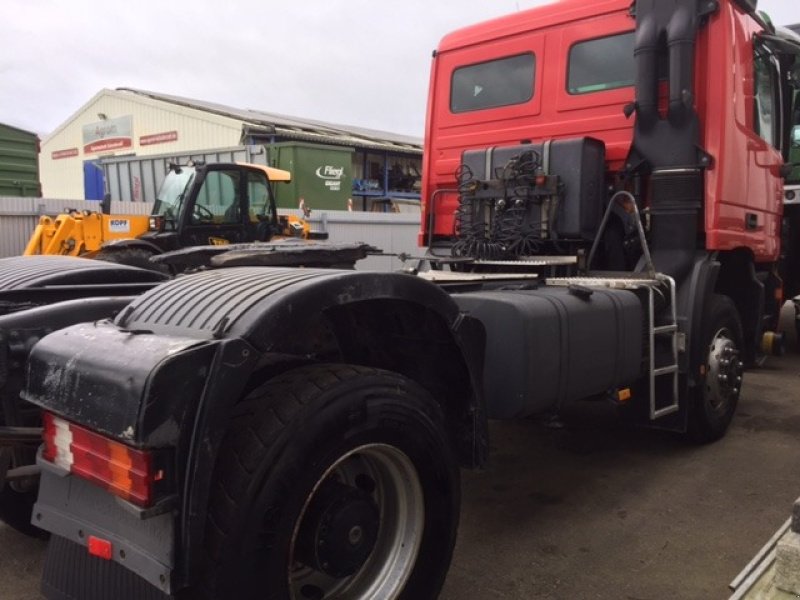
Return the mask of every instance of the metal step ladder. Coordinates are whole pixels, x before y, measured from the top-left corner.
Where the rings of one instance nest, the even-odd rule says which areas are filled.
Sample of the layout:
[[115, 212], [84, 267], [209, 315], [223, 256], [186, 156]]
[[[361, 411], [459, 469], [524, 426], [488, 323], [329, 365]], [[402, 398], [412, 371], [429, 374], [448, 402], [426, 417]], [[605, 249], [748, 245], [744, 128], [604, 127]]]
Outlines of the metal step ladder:
[[[657, 273], [657, 277], [668, 284], [670, 296], [670, 303], [667, 322], [657, 326], [655, 322], [654, 305], [654, 287], [648, 286], [649, 320], [649, 379], [650, 401], [650, 417], [651, 421], [678, 411], [679, 407], [678, 384], [679, 371], [678, 354], [679, 350], [676, 308], [676, 293], [674, 279]], [[657, 395], [656, 380], [660, 377], [671, 377], [669, 402], [664, 406], [657, 406]], [[656, 339], [661, 336], [667, 337], [670, 348], [670, 361], [666, 364], [656, 366]]]

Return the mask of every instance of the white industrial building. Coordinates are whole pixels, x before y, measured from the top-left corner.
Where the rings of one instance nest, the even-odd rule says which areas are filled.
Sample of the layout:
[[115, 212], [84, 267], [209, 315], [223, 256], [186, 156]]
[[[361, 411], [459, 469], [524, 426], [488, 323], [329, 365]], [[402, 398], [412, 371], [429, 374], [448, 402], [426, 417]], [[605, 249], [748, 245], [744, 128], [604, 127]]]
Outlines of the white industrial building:
[[139, 90], [121, 88], [114, 90], [104, 88], [42, 142], [40, 164], [43, 193], [45, 197], [68, 199], [101, 199], [103, 192], [103, 172], [99, 165], [103, 160], [154, 155], [183, 155], [220, 148], [291, 141], [333, 145], [353, 148], [353, 182], [369, 182], [369, 185], [355, 184], [354, 197], [414, 197], [416, 192], [407, 187], [393, 190], [392, 175], [398, 172], [418, 176], [421, 169], [422, 140], [418, 138], [238, 108]]

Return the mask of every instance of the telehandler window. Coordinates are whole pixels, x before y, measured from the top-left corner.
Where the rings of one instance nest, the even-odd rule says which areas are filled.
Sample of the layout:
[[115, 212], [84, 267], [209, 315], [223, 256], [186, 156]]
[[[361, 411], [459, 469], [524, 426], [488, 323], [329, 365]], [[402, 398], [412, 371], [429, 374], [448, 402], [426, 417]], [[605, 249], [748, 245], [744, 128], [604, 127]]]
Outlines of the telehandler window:
[[452, 113], [460, 113], [525, 103], [533, 98], [536, 66], [536, 59], [532, 53], [518, 55], [466, 66], [455, 69], [452, 76], [450, 106]]
[[634, 85], [635, 79], [634, 44], [634, 32], [626, 33], [580, 42], [572, 46], [569, 53], [568, 78], [568, 92], [573, 95], [590, 93], [626, 87]]
[[239, 191], [240, 173], [236, 171], [212, 170], [207, 173], [196, 199], [191, 216], [191, 224], [236, 224], [241, 222], [241, 218], [239, 198]]
[[257, 222], [259, 216], [271, 216], [270, 210], [267, 179], [263, 173], [248, 172], [248, 191], [250, 219], [253, 222]]

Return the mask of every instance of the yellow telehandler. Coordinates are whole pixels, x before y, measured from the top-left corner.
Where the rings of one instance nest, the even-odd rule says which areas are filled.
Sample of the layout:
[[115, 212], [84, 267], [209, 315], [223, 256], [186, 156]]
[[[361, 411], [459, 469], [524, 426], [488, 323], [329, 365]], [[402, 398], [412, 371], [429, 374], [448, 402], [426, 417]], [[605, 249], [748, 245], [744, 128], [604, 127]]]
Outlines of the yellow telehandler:
[[99, 212], [70, 210], [54, 218], [42, 216], [25, 250], [24, 255], [48, 254], [80, 256], [160, 270], [165, 268], [150, 262], [151, 256], [191, 246], [269, 241], [277, 237], [296, 237], [306, 239], [324, 239], [328, 234], [311, 231], [307, 222], [292, 215], [277, 215], [272, 184], [292, 180], [289, 171], [258, 165], [239, 163], [172, 165], [160, 188], [151, 215], [110, 215]]

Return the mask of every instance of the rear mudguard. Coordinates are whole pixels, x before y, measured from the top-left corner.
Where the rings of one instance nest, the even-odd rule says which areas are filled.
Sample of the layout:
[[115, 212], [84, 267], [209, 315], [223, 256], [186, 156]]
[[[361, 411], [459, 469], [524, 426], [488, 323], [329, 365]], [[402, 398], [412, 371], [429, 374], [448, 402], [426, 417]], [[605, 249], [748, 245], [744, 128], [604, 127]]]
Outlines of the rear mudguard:
[[123, 284], [165, 281], [168, 277], [160, 273], [128, 266], [76, 257], [43, 255], [5, 258], [0, 259], [0, 292], [22, 289], [41, 288], [47, 286], [69, 286], [111, 284]]
[[[176, 448], [173, 476], [180, 498], [179, 547], [189, 550], [181, 554], [176, 576], [188, 583], [196, 573], [204, 536], [206, 503], [215, 461], [232, 407], [241, 398], [258, 367], [272, 355], [283, 354], [308, 321], [345, 307], [404, 303], [440, 321], [459, 360], [467, 393], [460, 401], [464, 420], [469, 420], [469, 439], [457, 439], [465, 464], [480, 464], [487, 454], [487, 429], [481, 382], [484, 336], [480, 323], [463, 315], [448, 294], [429, 282], [407, 274], [324, 270], [245, 267], [203, 272], [173, 280], [137, 298], [111, 323], [74, 326], [45, 337], [31, 352], [26, 400], [133, 446]], [[464, 458], [463, 447], [471, 451]]]

